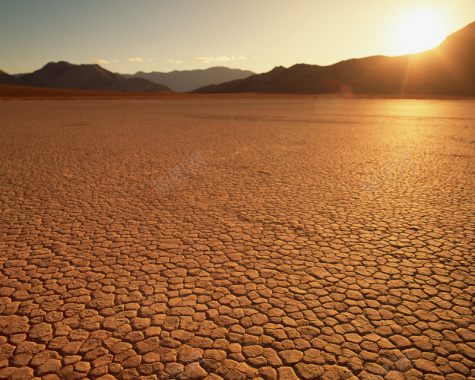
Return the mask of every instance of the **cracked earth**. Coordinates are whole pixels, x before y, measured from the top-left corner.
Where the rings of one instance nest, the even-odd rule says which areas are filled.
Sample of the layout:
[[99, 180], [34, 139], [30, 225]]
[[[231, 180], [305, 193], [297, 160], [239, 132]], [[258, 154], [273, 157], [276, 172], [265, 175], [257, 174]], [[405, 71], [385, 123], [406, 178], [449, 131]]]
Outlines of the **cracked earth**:
[[[180, 99], [160, 100], [0, 101], [0, 379], [147, 379], [216, 380], [253, 379], [475, 380], [475, 206], [475, 109], [473, 101], [434, 101], [302, 99]], [[207, 162], [163, 196], [152, 183], [196, 151]], [[399, 168], [392, 164], [404, 156], [412, 163]], [[374, 184], [371, 193], [362, 185], [370, 176]], [[379, 175], [384, 167], [392, 167], [390, 175]]]

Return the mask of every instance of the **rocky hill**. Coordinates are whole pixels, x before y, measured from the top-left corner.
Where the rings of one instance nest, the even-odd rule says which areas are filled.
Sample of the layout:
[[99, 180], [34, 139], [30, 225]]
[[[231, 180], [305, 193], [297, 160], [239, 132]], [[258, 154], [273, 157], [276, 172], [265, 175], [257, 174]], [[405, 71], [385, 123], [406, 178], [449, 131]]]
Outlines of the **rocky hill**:
[[0, 84], [9, 85], [25, 85], [26, 83], [22, 80], [13, 76], [8, 74], [2, 70], [0, 70]]
[[143, 78], [153, 82], [165, 85], [169, 87], [174, 91], [184, 92], [188, 92], [203, 86], [214, 84], [217, 84], [229, 81], [248, 77], [254, 74], [252, 71], [243, 70], [224, 67], [212, 67], [212, 68], [196, 70], [186, 70], [180, 71], [176, 70], [171, 72], [154, 72], [146, 73], [140, 71], [133, 75], [121, 74], [124, 78]]
[[198, 93], [221, 93], [244, 92], [317, 94], [328, 93], [392, 94], [460, 95], [465, 96], [475, 96], [475, 22], [447, 37], [445, 41], [435, 49], [420, 53], [395, 57], [377, 56], [347, 60], [328, 66], [298, 64], [289, 68], [277, 67], [267, 73], [255, 75], [242, 79], [200, 88], [194, 91]]
[[104, 69], [96, 64], [85, 64], [77, 65], [62, 61], [58, 62], [51, 62], [47, 64], [42, 68], [32, 73], [22, 75], [18, 79], [24, 84], [29, 86], [55, 88], [118, 91], [155, 92], [169, 92], [172, 90], [166, 86], [151, 82], [145, 79], [139, 78], [125, 78], [118, 74], [116, 74]]

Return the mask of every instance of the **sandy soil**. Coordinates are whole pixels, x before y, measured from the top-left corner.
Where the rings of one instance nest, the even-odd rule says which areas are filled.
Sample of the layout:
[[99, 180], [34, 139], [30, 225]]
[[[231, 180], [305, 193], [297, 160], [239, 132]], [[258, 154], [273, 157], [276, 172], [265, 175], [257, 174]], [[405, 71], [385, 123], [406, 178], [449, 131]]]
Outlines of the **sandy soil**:
[[475, 379], [474, 273], [475, 231], [475, 101], [304, 99], [300, 98], [240, 99], [195, 99], [43, 101], [0, 101], [0, 378], [39, 379], [199, 379]]
[[175, 92], [165, 93], [141, 92], [119, 91], [80, 90], [44, 88], [24, 86], [0, 85], [0, 100], [10, 100], [14, 99], [31, 100], [36, 100], [40, 99], [45, 100], [58, 99], [62, 100], [79, 99], [175, 99], [184, 99], [209, 98], [213, 99], [218, 98], [290, 98], [318, 98], [318, 95], [295, 95], [273, 94], [260, 94], [256, 93], [238, 94], [196, 94]]
[[201, 99], [244, 98], [293, 98], [304, 99], [308, 98], [315, 99], [420, 99], [451, 100], [474, 100], [474, 98], [458, 96], [446, 96], [414, 94], [380, 94], [376, 95], [372, 94], [284, 94], [250, 93], [210, 94], [179, 93], [181, 92], [163, 93], [139, 92], [85, 90], [58, 89], [23, 86], [0, 85], [0, 100], [10, 100], [14, 99], [31, 100], [46, 100], [97, 99], [104, 99], [108, 100], [115, 99]]

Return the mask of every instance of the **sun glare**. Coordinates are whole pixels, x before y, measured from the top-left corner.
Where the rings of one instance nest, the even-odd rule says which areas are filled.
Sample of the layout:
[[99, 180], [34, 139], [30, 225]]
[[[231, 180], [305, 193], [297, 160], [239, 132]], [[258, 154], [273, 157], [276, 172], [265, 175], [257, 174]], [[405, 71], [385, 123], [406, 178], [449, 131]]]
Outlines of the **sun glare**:
[[393, 49], [395, 55], [416, 53], [428, 50], [434, 48], [444, 40], [447, 34], [444, 18], [437, 12], [426, 10], [419, 10], [406, 15], [399, 23], [395, 30], [394, 43]]

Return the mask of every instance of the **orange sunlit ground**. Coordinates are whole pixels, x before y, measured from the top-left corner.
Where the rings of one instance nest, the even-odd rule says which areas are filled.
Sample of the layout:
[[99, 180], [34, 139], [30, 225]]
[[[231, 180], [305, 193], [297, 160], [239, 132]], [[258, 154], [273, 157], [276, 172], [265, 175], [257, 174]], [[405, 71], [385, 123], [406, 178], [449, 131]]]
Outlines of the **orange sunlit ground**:
[[[279, 98], [265, 99], [208, 99], [24, 101], [0, 101], [0, 151], [5, 159], [0, 160], [0, 229], [2, 256], [0, 269], [3, 355], [10, 355], [0, 377], [24, 379], [94, 378], [144, 380], [172, 379], [172, 373], [184, 374], [179, 379], [257, 379], [323, 379], [373, 380], [376, 367], [401, 378], [423, 379], [424, 370], [465, 373], [473, 335], [474, 245], [473, 101]], [[420, 356], [444, 357], [450, 346], [453, 367], [432, 364]], [[178, 174], [198, 152], [200, 159], [192, 172]]]
[[475, 0], [376, 0], [289, 1], [261, 0], [97, 1], [23, 0], [2, 2], [0, 9], [0, 296], [0, 380], [475, 380], [475, 6]]

